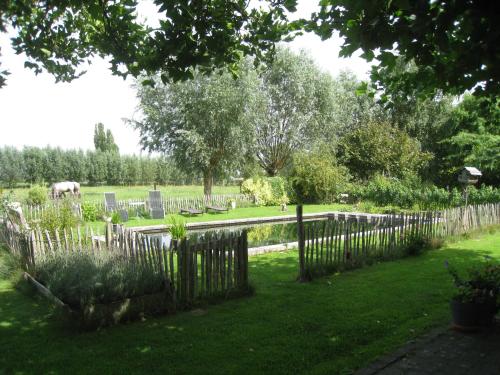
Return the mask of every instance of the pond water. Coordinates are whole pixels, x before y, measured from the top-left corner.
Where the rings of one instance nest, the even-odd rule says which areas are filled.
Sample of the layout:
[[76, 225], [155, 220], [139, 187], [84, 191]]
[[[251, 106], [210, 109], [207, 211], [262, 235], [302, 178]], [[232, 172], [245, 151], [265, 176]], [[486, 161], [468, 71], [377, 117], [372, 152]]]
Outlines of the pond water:
[[[203, 229], [191, 230], [188, 231], [188, 238], [192, 240], [201, 239], [207, 234], [212, 235], [221, 235], [222, 233], [239, 232], [246, 228], [248, 235], [248, 244], [249, 248], [273, 245], [298, 241], [297, 234], [297, 223], [288, 221], [278, 221], [276, 222], [261, 224], [254, 224]], [[162, 243], [170, 247], [171, 237], [167, 231], [163, 233], [154, 233], [148, 234], [154, 238], [161, 238]], [[368, 220], [365, 216], [364, 228], [369, 229], [374, 227], [380, 218], [372, 217]], [[335, 220], [346, 220], [351, 221], [355, 217], [347, 217], [342, 214]], [[304, 220], [304, 222], [313, 221], [327, 220], [327, 218], [315, 219]]]
[[[297, 226], [296, 222], [285, 222], [277, 222], [270, 224], [258, 224], [234, 226], [223, 228], [192, 230], [188, 231], [188, 238], [195, 240], [194, 239], [202, 237], [206, 234], [219, 234], [233, 232], [239, 232], [244, 229], [246, 229], [248, 234], [248, 245], [250, 248], [284, 243], [297, 241]], [[171, 237], [169, 233], [149, 234], [154, 238], [162, 238], [162, 243], [168, 246], [170, 245]]]

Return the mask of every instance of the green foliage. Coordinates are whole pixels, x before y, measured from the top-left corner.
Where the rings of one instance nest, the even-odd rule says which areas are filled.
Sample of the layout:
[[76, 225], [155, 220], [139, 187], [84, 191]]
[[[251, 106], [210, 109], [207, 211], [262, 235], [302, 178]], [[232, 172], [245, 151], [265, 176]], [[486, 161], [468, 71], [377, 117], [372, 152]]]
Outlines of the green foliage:
[[120, 224], [122, 221], [121, 217], [119, 213], [119, 212], [114, 211], [111, 216], [111, 220], [112, 224]]
[[442, 181], [448, 184], [456, 184], [456, 174], [466, 165], [474, 166], [483, 171], [482, 182], [493, 185], [500, 185], [500, 164], [498, 156], [500, 152], [500, 99], [477, 98], [467, 94], [454, 110], [445, 130], [439, 137], [439, 148], [437, 152], [438, 157], [442, 160], [442, 164], [438, 170]]
[[185, 220], [183, 218], [173, 215], [168, 219], [169, 226], [170, 224], [169, 231], [172, 237], [172, 239], [179, 240], [186, 238], [187, 234], [187, 228]]
[[299, 153], [294, 157], [293, 166], [290, 175], [291, 186], [294, 191], [298, 201], [306, 203], [330, 203], [338, 200], [338, 195], [345, 192], [350, 178], [349, 171], [345, 167], [338, 164], [333, 156], [328, 153], [319, 150], [311, 153]]
[[20, 151], [7, 147], [0, 147], [0, 185], [13, 186], [19, 183], [25, 183], [45, 185], [45, 181], [50, 183], [64, 180], [75, 181], [92, 185], [100, 185], [105, 183], [109, 185], [119, 185], [123, 184], [134, 185], [149, 185], [153, 183], [178, 185], [191, 184], [198, 181], [196, 174], [186, 174], [178, 169], [171, 157], [120, 156], [117, 152], [90, 151], [85, 153], [81, 150], [63, 150], [59, 148], [45, 147], [47, 148], [27, 147]]
[[150, 268], [120, 255], [110, 252], [101, 252], [94, 254], [87, 252], [79, 252], [77, 253], [60, 253], [38, 257], [35, 270], [37, 277], [53, 294], [73, 308], [84, 308], [99, 303], [108, 303], [121, 300], [125, 298], [158, 292], [163, 288], [163, 278], [161, 274], [153, 272]]
[[364, 126], [356, 129], [346, 134], [340, 142], [339, 158], [349, 169], [353, 175], [361, 179], [367, 179], [378, 173], [384, 174], [388, 176], [401, 178], [409, 174], [415, 174], [423, 168], [433, 156], [431, 154], [422, 151], [418, 141], [410, 137], [405, 132], [395, 128], [387, 123], [370, 122]]
[[99, 209], [97, 205], [93, 203], [86, 202], [81, 204], [82, 216], [83, 220], [86, 222], [94, 222], [98, 220], [100, 217], [99, 213], [100, 215]]
[[[468, 89], [493, 96], [500, 91], [498, 72], [493, 64], [486, 63], [498, 52], [498, 46], [491, 42], [491, 35], [498, 35], [499, 29], [495, 15], [498, 11], [498, 5], [493, 2], [483, 3], [476, 1], [463, 5], [429, 1], [422, 2], [381, 0], [370, 2], [369, 6], [361, 6], [358, 1], [345, 1], [340, 4], [333, 0], [325, 0], [321, 2], [322, 9], [307, 24], [323, 39], [330, 38], [337, 30], [344, 40], [340, 53], [342, 57], [350, 56], [360, 48], [363, 52], [362, 56], [369, 62], [375, 58], [380, 62], [373, 67], [371, 77], [374, 82], [391, 90], [392, 85], [405, 86], [419, 92], [420, 96], [432, 95], [438, 89], [459, 95]], [[396, 80], [384, 80], [383, 71], [393, 71], [396, 66], [397, 56], [402, 56], [405, 61], [415, 61], [416, 70], [402, 75]], [[477, 24], [482, 26], [480, 31], [474, 31]]]
[[141, 120], [130, 122], [140, 132], [141, 143], [146, 149], [172, 155], [178, 167], [187, 173], [202, 174], [206, 195], [210, 195], [214, 177], [241, 164], [249, 146], [250, 132], [242, 120], [247, 98], [246, 87], [241, 80], [236, 80], [228, 73], [205, 75], [196, 71], [192, 80], [161, 85], [159, 76], [152, 77], [158, 83], [156, 87], [137, 85], [140, 107], [145, 115]]
[[[460, 190], [454, 188], [449, 191], [429, 184], [423, 184], [414, 179], [402, 179], [389, 178], [379, 175], [377, 175], [364, 186], [351, 186], [349, 193], [351, 199], [371, 202], [378, 206], [385, 206], [392, 205], [403, 208], [418, 210], [435, 210], [464, 205], [465, 201]], [[473, 187], [469, 187], [469, 204], [479, 204], [500, 202], [500, 189], [486, 186], [482, 186], [478, 189]]]
[[286, 181], [281, 177], [255, 177], [250, 179], [244, 180], [241, 186], [241, 193], [251, 195], [257, 205], [271, 206], [285, 204], [289, 203], [289, 198], [287, 192]]
[[119, 147], [114, 143], [114, 138], [110, 130], [105, 131], [104, 125], [101, 123], [95, 124], [94, 133], [94, 144], [96, 151], [115, 153], [119, 153]]
[[13, 147], [5, 147], [2, 149], [0, 149], [0, 181], [4, 184], [9, 187], [13, 187], [16, 183], [22, 181], [22, 163], [21, 154], [18, 150]]
[[249, 107], [246, 116], [254, 131], [255, 145], [255, 153], [260, 165], [269, 176], [276, 176], [291, 160], [294, 151], [301, 150], [315, 142], [317, 138], [324, 135], [326, 126], [331, 122], [333, 99], [333, 81], [330, 75], [322, 71], [306, 53], [296, 54], [287, 48], [278, 47], [274, 59], [258, 77], [252, 74], [247, 74], [246, 79], [250, 88], [250, 96]]
[[489, 257], [486, 263], [467, 269], [467, 277], [462, 277], [456, 269], [445, 260], [445, 266], [452, 277], [455, 285], [457, 289], [453, 298], [464, 303], [483, 303], [491, 301], [500, 307], [500, 300], [497, 299], [500, 295], [500, 263], [494, 262]]
[[26, 199], [26, 203], [30, 205], [43, 205], [47, 202], [48, 198], [48, 193], [47, 189], [43, 186], [38, 185], [35, 185], [28, 191], [28, 195]]
[[69, 199], [65, 199], [59, 204], [47, 207], [42, 213], [40, 217], [40, 222], [37, 224], [42, 231], [48, 231], [51, 236], [55, 237], [56, 230], [60, 232], [64, 230], [68, 231], [69, 229], [74, 228], [78, 225], [79, 221], [73, 210], [73, 202]]

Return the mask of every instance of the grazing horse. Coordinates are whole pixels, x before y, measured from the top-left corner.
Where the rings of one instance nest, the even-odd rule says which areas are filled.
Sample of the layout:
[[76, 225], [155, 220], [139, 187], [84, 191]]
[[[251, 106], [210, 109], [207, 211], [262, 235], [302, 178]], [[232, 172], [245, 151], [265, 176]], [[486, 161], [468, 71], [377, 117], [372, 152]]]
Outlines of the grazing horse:
[[52, 198], [54, 199], [59, 198], [63, 196], [66, 196], [66, 193], [69, 193], [74, 196], [80, 197], [80, 184], [76, 182], [72, 181], [63, 181], [65, 182], [60, 182], [52, 184], [51, 189]]

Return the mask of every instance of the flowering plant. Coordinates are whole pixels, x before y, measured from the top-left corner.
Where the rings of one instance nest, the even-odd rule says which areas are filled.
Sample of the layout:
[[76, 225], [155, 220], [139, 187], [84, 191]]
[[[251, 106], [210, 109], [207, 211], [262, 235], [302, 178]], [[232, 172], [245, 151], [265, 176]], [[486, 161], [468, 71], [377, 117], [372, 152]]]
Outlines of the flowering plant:
[[491, 258], [487, 257], [487, 262], [468, 270], [468, 278], [463, 278], [460, 273], [445, 260], [445, 266], [452, 277], [457, 288], [454, 299], [463, 303], [494, 303], [499, 307], [500, 287], [500, 264], [491, 262]]

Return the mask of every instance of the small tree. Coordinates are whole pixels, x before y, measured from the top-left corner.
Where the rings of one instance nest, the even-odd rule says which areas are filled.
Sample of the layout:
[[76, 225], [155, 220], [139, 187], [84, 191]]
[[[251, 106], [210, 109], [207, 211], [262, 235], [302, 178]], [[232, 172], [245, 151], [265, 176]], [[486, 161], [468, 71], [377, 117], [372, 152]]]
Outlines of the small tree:
[[248, 114], [248, 119], [255, 132], [255, 141], [256, 155], [260, 165], [269, 176], [274, 176], [288, 164], [294, 152], [314, 142], [317, 134], [331, 121], [332, 99], [332, 79], [328, 74], [324, 73], [316, 66], [311, 58], [304, 53], [296, 54], [286, 48], [279, 48], [272, 64], [263, 72], [259, 81], [252, 93], [252, 107]]

